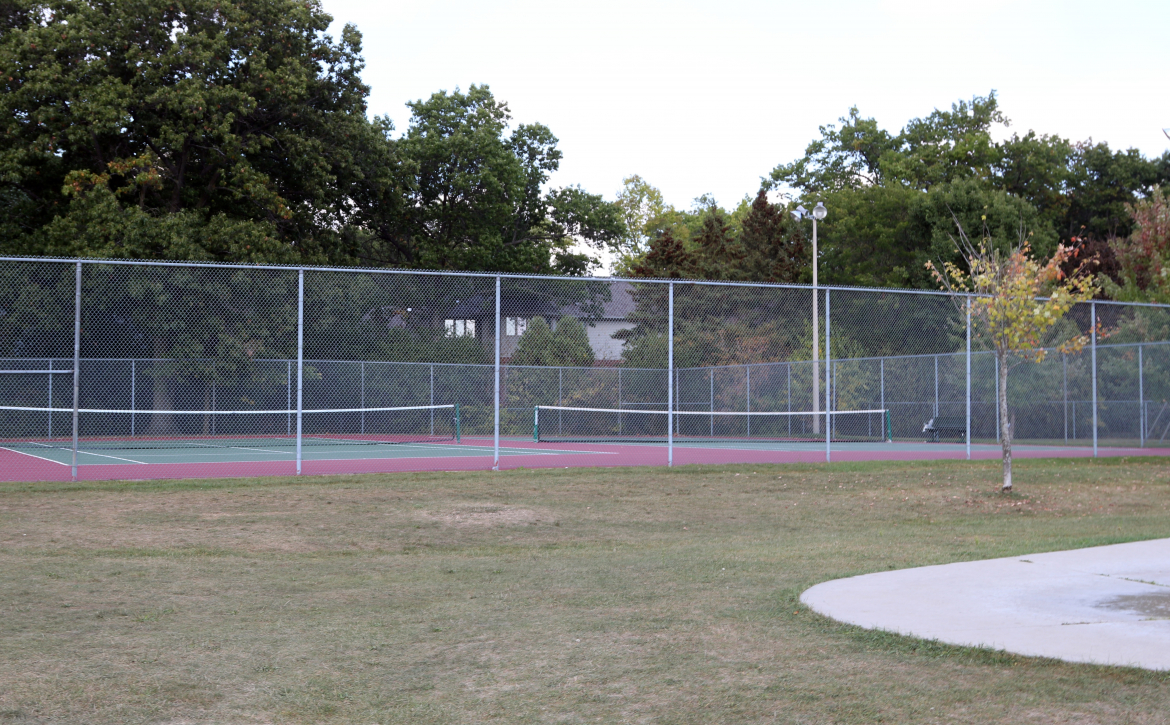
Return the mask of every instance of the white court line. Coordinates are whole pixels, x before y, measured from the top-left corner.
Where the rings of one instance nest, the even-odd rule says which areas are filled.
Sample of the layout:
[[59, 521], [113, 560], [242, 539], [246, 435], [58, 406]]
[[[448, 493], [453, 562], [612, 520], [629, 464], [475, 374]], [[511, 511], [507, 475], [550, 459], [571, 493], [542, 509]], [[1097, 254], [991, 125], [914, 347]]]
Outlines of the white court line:
[[[98, 454], [78, 448], [78, 453], [117, 460], [129, 462], [137, 464], [147, 465], [146, 462], [125, 458], [102, 454]], [[57, 448], [60, 450], [71, 452], [72, 448]]]
[[71, 466], [71, 464], [58, 461], [22, 451], [4, 447], [0, 447], [0, 450], [6, 450], [15, 453], [54, 463], [65, 466]]

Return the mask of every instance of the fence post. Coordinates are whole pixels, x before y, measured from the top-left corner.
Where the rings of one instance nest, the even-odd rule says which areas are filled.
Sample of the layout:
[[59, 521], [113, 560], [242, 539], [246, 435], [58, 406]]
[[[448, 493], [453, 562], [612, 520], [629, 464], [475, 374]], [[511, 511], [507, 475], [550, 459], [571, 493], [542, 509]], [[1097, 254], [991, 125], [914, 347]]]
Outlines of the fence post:
[[749, 439], [751, 434], [751, 428], [750, 423], [751, 419], [750, 415], [751, 409], [751, 369], [750, 365], [745, 365], [746, 377], [746, 411], [750, 414], [746, 416], [747, 424], [746, 432]]
[[623, 413], [619, 412], [622, 410], [622, 368], [618, 367], [617, 373], [618, 377], [618, 404], [617, 406], [619, 411], [618, 416], [618, 425], [619, 429], [618, 433], [620, 437], [623, 432], [622, 425]]
[[1138, 344], [1138, 371], [1139, 393], [1139, 433], [1140, 447], [1144, 447], [1145, 437], [1145, 415], [1144, 392], [1144, 376], [1143, 353], [1143, 346]]
[[1093, 456], [1098, 457], [1098, 411], [1097, 388], [1097, 353], [1096, 342], [1097, 338], [1096, 329], [1096, 309], [1095, 300], [1091, 304], [1091, 336], [1092, 396]]
[[1064, 426], [1064, 440], [1066, 447], [1068, 444], [1068, 402], [1067, 379], [1067, 353], [1062, 351], [1062, 390]]
[[1001, 443], [1000, 430], [1001, 423], [1000, 418], [999, 393], [998, 386], [998, 368], [999, 370], [998, 356], [996, 356], [994, 362], [994, 378], [993, 382], [995, 410], [996, 430], [996, 441]]
[[296, 462], [296, 475], [300, 475], [302, 471], [303, 411], [303, 384], [304, 352], [303, 343], [304, 321], [304, 268], [299, 268], [298, 273], [297, 365], [297, 393], [295, 454]]
[[500, 411], [501, 381], [501, 339], [502, 335], [501, 322], [501, 276], [496, 274], [495, 283], [495, 336], [494, 369], [493, 436], [493, 470], [499, 470]]
[[831, 329], [830, 296], [830, 289], [826, 288], [825, 292], [826, 300], [825, 309], [826, 313], [825, 336], [826, 343], [825, 352], [825, 368], [826, 372], [825, 391], [825, 438], [826, 446], [825, 453], [827, 462], [831, 461], [831, 416], [830, 418], [832, 381], [831, 370], [831, 342], [830, 333]]
[[971, 297], [966, 297], [966, 352], [965, 359], [966, 376], [965, 401], [966, 419], [965, 423], [966, 431], [965, 435], [966, 443], [966, 459], [971, 460], [971, 439], [972, 435], [971, 418], [971, 334]]
[[934, 402], [933, 413], [936, 418], [939, 413], [939, 387], [938, 364], [939, 360], [938, 355], [934, 355]]
[[[819, 397], [819, 374], [820, 370], [819, 361], [819, 297], [817, 287], [814, 282], [812, 293], [813, 297], [813, 305], [812, 374], [812, 387], [813, 433], [819, 433], [820, 420], [819, 411], [820, 402]], [[814, 260], [813, 271], [815, 277], [817, 268], [816, 260]]]
[[667, 419], [668, 467], [673, 467], [673, 435], [674, 377], [673, 373], [674, 367], [674, 343], [673, 334], [674, 312], [674, 282], [668, 282], [668, 357], [667, 380], [668, 384], [667, 399]]
[[713, 378], [714, 368], [709, 368], [709, 382], [710, 386], [709, 399], [709, 403], [711, 415], [710, 420], [710, 430], [709, 434], [712, 438], [714, 435], [713, 431], [714, 409], [714, 391]]
[[72, 441], [72, 462], [71, 469], [73, 482], [78, 479], [79, 396], [81, 299], [82, 262], [78, 261], [76, 265], [75, 280], [75, 309], [74, 332], [73, 379]]

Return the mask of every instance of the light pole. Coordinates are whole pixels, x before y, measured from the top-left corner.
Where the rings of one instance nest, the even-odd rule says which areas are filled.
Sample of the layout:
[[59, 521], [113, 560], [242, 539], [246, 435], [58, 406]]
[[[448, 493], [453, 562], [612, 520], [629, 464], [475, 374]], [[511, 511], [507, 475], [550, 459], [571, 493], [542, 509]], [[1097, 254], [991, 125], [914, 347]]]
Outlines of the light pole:
[[[827, 209], [819, 200], [811, 212], [799, 205], [792, 213], [798, 221], [806, 216], [811, 216], [813, 221], [813, 249], [812, 260], [813, 282], [813, 340], [812, 345], [813, 367], [813, 392], [812, 396], [814, 413], [819, 412], [819, 310], [818, 287], [818, 249], [817, 222], [824, 219], [827, 215]], [[814, 433], [819, 433], [820, 416], [813, 415]]]

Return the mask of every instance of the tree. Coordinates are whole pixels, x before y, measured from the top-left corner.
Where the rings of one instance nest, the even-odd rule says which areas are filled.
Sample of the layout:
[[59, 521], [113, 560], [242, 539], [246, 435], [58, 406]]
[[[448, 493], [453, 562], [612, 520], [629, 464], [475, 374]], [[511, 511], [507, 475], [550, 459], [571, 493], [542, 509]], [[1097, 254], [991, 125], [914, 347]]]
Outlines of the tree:
[[739, 240], [743, 256], [740, 264], [744, 278], [755, 281], [778, 283], [789, 283], [803, 281], [809, 276], [811, 252], [801, 227], [793, 221], [784, 208], [768, 202], [766, 189], [761, 188], [743, 220]]
[[563, 316], [558, 322], [556, 332], [552, 331], [544, 318], [538, 316], [529, 321], [527, 329], [520, 338], [510, 364], [520, 366], [585, 367], [593, 366], [594, 353], [589, 342], [584, 326], [579, 320], [571, 316]]
[[347, 25], [336, 42], [325, 33], [331, 20], [316, 2], [251, 0], [229, 3], [212, 0], [139, 0], [117, 3], [24, 0], [17, 5], [0, 40], [0, 67], [5, 88], [0, 138], [0, 203], [4, 203], [3, 248], [15, 253], [274, 262], [338, 259], [338, 229], [345, 223], [347, 196], [363, 179], [362, 161], [376, 165], [382, 152], [377, 135], [365, 116], [366, 87], [361, 81], [360, 34]]
[[577, 187], [543, 190], [550, 173], [557, 169], [562, 156], [552, 131], [540, 124], [522, 124], [509, 134], [510, 113], [507, 104], [496, 99], [487, 86], [472, 86], [466, 91], [442, 92], [408, 104], [412, 111], [410, 126], [396, 150], [397, 172], [384, 180], [360, 213], [365, 234], [359, 256], [368, 263], [406, 267], [584, 275], [598, 263], [587, 255], [570, 251], [577, 240], [599, 249], [613, 244], [625, 231], [620, 207]]
[[[1013, 421], [1008, 415], [1007, 383], [1010, 370], [1024, 362], [1042, 362], [1047, 353], [1043, 345], [1047, 334], [1076, 303], [1090, 300], [1097, 290], [1095, 281], [1084, 260], [1070, 276], [1061, 271], [1066, 262], [1078, 255], [1079, 249], [1058, 245], [1050, 260], [1042, 264], [1033, 257], [1028, 237], [1021, 232], [1019, 242], [1008, 252], [998, 249], [985, 234], [976, 247], [955, 218], [959, 239], [954, 243], [967, 263], [967, 271], [952, 262], [943, 262], [941, 270], [931, 262], [925, 263], [935, 280], [959, 302], [970, 305], [973, 328], [992, 345], [998, 364], [997, 382], [1003, 467], [1003, 492], [1012, 491], [1012, 455]], [[1079, 351], [1087, 342], [1086, 336], [1080, 335], [1065, 341], [1059, 348], [1062, 352]]]
[[558, 322], [556, 329], [553, 334], [553, 356], [560, 361], [559, 365], [574, 367], [592, 367], [595, 361], [595, 354], [589, 341], [587, 332], [584, 325], [578, 318], [571, 316], [562, 316]]
[[1115, 153], [1105, 144], [1073, 143], [1058, 136], [1029, 132], [996, 142], [992, 135], [1010, 124], [992, 92], [909, 121], [898, 134], [889, 133], [854, 108], [836, 125], [821, 127], [821, 137], [809, 144], [803, 157], [771, 171], [770, 186], [792, 188], [806, 205], [822, 200], [833, 212], [823, 225], [823, 275], [828, 283], [932, 287], [923, 267], [924, 259], [951, 256], [949, 207], [972, 229], [972, 211], [988, 207], [988, 219], [1003, 217], [1008, 227], [1023, 224], [1034, 232], [1032, 242], [1036, 253], [1047, 258], [1057, 241], [1074, 246], [1082, 243], [1097, 250], [1102, 273], [1115, 266], [1106, 238], [1128, 236], [1131, 229], [1124, 205], [1138, 201], [1155, 185], [1170, 180], [1170, 152], [1149, 160], [1135, 149]]
[[1170, 302], [1170, 202], [1163, 188], [1154, 189], [1147, 198], [1127, 207], [1132, 220], [1133, 232], [1126, 238], [1114, 238], [1109, 243], [1119, 264], [1120, 283], [1105, 282], [1111, 296], [1117, 299], [1165, 303]]
[[632, 175], [623, 179], [623, 186], [617, 195], [617, 203], [621, 211], [625, 227], [625, 233], [619, 236], [613, 243], [613, 250], [616, 254], [615, 269], [625, 270], [635, 265], [649, 250], [649, 245], [652, 238], [651, 224], [669, 210], [660, 191], [637, 175]]
[[630, 271], [630, 275], [634, 277], [657, 278], [692, 278], [697, 276], [699, 268], [695, 254], [686, 249], [681, 241], [676, 238], [672, 230], [668, 229], [652, 241], [648, 252]]

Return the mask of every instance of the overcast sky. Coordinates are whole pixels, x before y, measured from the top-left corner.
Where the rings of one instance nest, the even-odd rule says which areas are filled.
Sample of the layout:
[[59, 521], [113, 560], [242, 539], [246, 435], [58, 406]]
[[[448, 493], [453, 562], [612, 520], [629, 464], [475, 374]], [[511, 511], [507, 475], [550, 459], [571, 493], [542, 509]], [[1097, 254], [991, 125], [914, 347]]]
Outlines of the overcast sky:
[[861, 2], [657, 2], [641, 0], [574, 2], [451, 2], [322, 0], [338, 31], [348, 21], [363, 31], [371, 115], [389, 115], [401, 133], [408, 125], [407, 101], [483, 83], [510, 106], [515, 122], [543, 122], [559, 139], [565, 160], [551, 182], [557, 186], [576, 184], [612, 200], [624, 177], [636, 173], [663, 190], [668, 202], [685, 209], [701, 194], [710, 193], [725, 207], [754, 192], [773, 166], [798, 158], [821, 124], [834, 122], [854, 105], [894, 133], [909, 119], [995, 89], [1014, 131], [1052, 133], [1076, 140], [1088, 138], [1158, 156], [1170, 146], [1161, 129], [1170, 125], [1170, 1], [1053, 2], [873, 0]]

